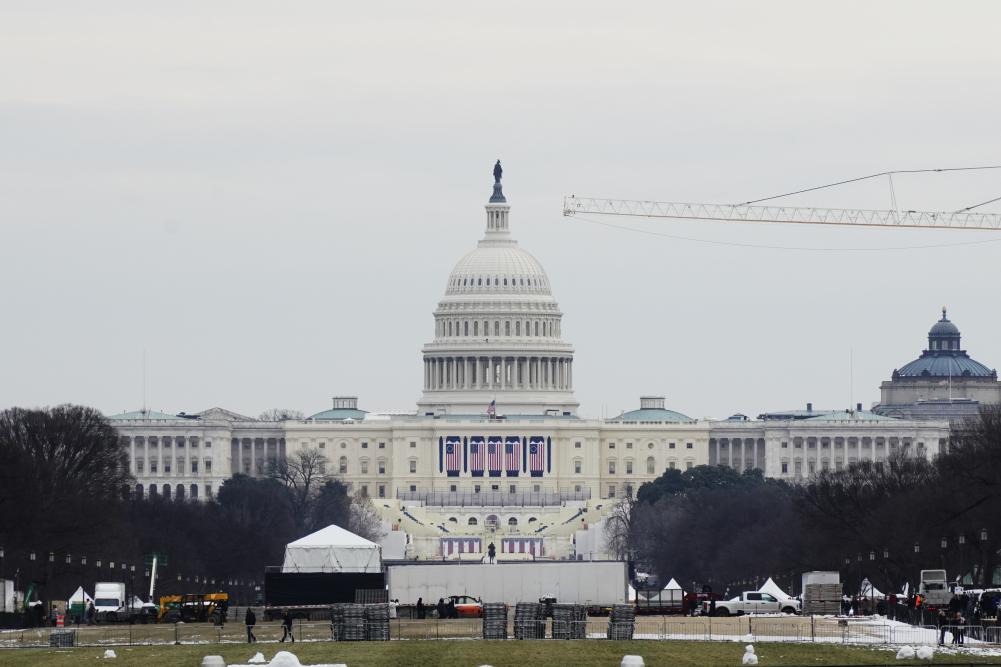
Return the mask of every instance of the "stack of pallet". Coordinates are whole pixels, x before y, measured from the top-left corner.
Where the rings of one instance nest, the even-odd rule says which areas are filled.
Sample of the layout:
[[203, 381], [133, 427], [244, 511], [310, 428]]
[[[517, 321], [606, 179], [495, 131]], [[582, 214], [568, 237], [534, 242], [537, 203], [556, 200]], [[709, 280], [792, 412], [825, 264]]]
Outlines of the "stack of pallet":
[[483, 639], [507, 639], [507, 605], [503, 603], [482, 603], [483, 632]]
[[838, 583], [820, 583], [816, 584], [807, 584], [804, 589], [803, 598], [803, 614], [828, 614], [835, 615], [840, 613], [842, 597], [842, 585]]

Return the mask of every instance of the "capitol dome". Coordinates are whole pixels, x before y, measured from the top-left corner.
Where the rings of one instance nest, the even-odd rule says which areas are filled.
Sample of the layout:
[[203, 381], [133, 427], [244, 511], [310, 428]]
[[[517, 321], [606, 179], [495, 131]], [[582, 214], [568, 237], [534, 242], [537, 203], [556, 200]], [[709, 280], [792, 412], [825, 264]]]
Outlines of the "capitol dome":
[[543, 268], [536, 258], [515, 244], [505, 244], [494, 241], [481, 241], [477, 248], [469, 252], [456, 264], [449, 278], [445, 295], [470, 294], [528, 294], [551, 295], [549, 280]]
[[435, 338], [422, 349], [424, 360], [424, 392], [418, 405], [421, 414], [480, 414], [511, 415], [573, 415], [578, 405], [572, 391], [573, 348], [561, 339], [562, 314], [552, 294], [550, 281], [539, 260], [518, 245], [509, 230], [509, 206], [502, 190], [500, 162], [495, 167], [494, 192], [486, 206], [487, 222], [483, 239], [457, 262], [448, 278], [444, 296], [434, 312]]

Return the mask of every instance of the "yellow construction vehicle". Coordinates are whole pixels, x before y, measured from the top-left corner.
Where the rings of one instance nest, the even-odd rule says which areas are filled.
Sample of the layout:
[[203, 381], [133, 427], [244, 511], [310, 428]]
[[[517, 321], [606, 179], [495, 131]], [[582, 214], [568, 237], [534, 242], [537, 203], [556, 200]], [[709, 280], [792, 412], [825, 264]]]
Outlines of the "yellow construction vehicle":
[[158, 622], [173, 623], [180, 622], [210, 622], [216, 625], [220, 625], [225, 622], [229, 603], [228, 593], [222, 592], [215, 593], [174, 595], [161, 596], [159, 611], [157, 618]]

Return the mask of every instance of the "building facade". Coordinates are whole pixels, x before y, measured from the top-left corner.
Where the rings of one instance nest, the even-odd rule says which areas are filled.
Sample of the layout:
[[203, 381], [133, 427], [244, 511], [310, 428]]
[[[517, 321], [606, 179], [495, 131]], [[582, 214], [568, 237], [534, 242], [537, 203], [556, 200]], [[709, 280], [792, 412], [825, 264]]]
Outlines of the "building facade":
[[387, 552], [410, 558], [480, 558], [490, 542], [504, 558], [604, 558], [602, 525], [619, 500], [669, 470], [716, 463], [797, 482], [823, 469], [837, 469], [859, 460], [881, 461], [898, 448], [932, 458], [949, 436], [948, 422], [907, 420], [861, 411], [762, 415], [761, 419], [697, 420], [667, 408], [664, 396], [641, 396], [639, 408], [606, 420], [581, 417], [574, 394], [573, 347], [562, 338], [562, 314], [541, 263], [518, 245], [510, 230], [510, 208], [502, 190], [498, 164], [483, 237], [454, 267], [434, 314], [434, 336], [422, 349], [423, 390], [413, 414], [373, 414], [360, 409], [355, 396], [334, 397], [332, 407], [302, 420], [263, 422], [217, 408], [194, 415], [172, 415], [143, 411], [111, 416], [131, 457], [137, 495], [154, 493], [186, 498], [209, 498], [232, 474], [267, 475], [269, 461], [307, 450], [323, 453], [328, 474], [343, 480], [354, 494], [370, 498], [387, 527]]

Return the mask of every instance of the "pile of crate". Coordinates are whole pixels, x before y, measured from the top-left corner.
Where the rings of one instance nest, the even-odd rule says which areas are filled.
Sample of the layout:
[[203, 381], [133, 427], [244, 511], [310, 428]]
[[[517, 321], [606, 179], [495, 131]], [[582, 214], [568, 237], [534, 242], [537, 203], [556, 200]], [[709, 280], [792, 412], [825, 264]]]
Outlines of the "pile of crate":
[[608, 639], [617, 640], [631, 640], [634, 634], [635, 622], [635, 607], [631, 605], [617, 604], [612, 607], [609, 619], [607, 634]]
[[842, 591], [842, 585], [838, 583], [825, 583], [823, 584], [807, 584], [804, 589], [803, 596], [803, 614], [834, 615], [841, 613]]
[[507, 612], [508, 606], [504, 603], [482, 603], [483, 632], [483, 639], [507, 639]]
[[555, 604], [552, 608], [553, 618], [552, 635], [554, 639], [586, 639], [587, 612], [586, 606], [574, 604]]
[[365, 618], [366, 640], [373, 641], [388, 641], [390, 638], [390, 625], [389, 620], [390, 616], [389, 603], [380, 603], [378, 604], [370, 604], [365, 606]]
[[516, 604], [514, 622], [515, 639], [545, 639], [545, 604], [524, 602]]

